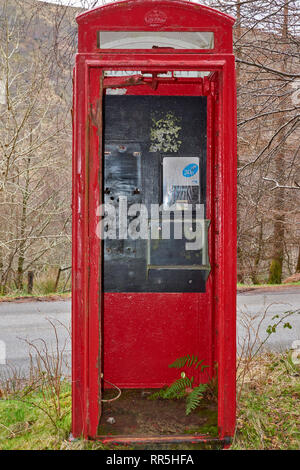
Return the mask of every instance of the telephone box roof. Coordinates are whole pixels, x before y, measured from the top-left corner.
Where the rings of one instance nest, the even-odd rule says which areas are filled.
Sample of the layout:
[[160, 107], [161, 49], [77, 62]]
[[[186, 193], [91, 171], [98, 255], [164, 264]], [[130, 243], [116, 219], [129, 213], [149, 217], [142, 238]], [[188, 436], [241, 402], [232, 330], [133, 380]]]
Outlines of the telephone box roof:
[[[181, 10], [186, 8], [189, 12], [193, 12], [194, 17], [199, 23], [212, 24], [215, 22], [222, 23], [225, 25], [233, 25], [236, 19], [229, 15], [207, 6], [198, 3], [179, 0], [124, 0], [122, 1], [115, 2], [89, 10], [78, 15], [76, 18], [78, 24], [93, 22], [100, 20], [102, 21], [103, 17], [110, 15], [117, 11], [121, 8], [126, 9], [126, 13], [130, 14], [131, 11], [134, 16], [137, 8], [150, 8], [154, 9], [163, 8], [172, 8], [172, 13], [177, 9]], [[183, 22], [180, 26], [180, 27], [185, 26]]]

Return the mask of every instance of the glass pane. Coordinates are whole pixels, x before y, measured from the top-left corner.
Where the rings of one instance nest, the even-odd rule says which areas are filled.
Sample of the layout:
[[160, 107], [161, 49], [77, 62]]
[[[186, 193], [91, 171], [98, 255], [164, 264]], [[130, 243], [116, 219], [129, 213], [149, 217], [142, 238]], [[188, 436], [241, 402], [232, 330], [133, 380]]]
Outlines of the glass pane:
[[213, 49], [214, 45], [214, 32], [167, 32], [161, 31], [157, 32], [143, 31], [126, 32], [122, 31], [100, 31], [98, 34], [98, 46], [102, 49], [152, 49], [158, 47], [168, 47], [176, 49]]

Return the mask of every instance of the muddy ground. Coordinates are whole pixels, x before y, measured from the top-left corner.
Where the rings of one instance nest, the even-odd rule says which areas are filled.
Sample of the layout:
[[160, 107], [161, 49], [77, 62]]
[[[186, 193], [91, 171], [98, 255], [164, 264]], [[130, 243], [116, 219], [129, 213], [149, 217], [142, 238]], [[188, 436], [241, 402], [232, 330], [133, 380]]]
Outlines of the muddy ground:
[[[160, 398], [155, 400], [149, 399], [154, 390], [148, 390], [127, 389], [123, 390], [120, 398], [111, 402], [103, 402], [103, 414], [100, 422], [99, 435], [153, 436], [178, 434], [206, 434], [212, 436], [217, 436], [217, 403], [203, 402], [200, 407], [187, 416], [185, 410], [185, 399], [176, 400], [164, 399]], [[116, 396], [116, 391], [110, 389], [104, 391], [103, 398], [108, 399]], [[111, 425], [107, 420], [112, 417], [115, 422]]]

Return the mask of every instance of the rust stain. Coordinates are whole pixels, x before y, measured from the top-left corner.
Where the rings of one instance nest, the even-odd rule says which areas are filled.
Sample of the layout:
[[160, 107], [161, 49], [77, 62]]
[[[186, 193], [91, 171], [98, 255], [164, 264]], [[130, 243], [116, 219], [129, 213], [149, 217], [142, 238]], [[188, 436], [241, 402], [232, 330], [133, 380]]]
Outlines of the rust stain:
[[99, 138], [101, 133], [102, 135], [102, 129], [101, 131], [102, 125], [102, 102], [99, 98], [99, 100], [97, 100], [95, 109], [91, 108], [93, 107], [91, 105], [89, 116], [92, 123], [97, 129], [98, 130], [98, 134]]

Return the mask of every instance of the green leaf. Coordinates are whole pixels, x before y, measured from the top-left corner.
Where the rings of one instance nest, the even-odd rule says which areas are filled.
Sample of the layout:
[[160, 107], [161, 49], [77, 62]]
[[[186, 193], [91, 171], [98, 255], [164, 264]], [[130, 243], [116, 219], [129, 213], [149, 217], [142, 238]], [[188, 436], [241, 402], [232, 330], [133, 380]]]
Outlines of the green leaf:
[[174, 382], [166, 389], [165, 390], [163, 395], [162, 398], [169, 399], [175, 398], [182, 397], [182, 392], [184, 391], [185, 393], [185, 389], [189, 387], [192, 387], [193, 379], [194, 381], [193, 376], [190, 380], [188, 377], [184, 377], [179, 379]]
[[186, 415], [189, 415], [192, 411], [198, 407], [203, 397], [203, 394], [208, 386], [205, 384], [200, 384], [199, 386], [195, 387], [191, 393], [187, 396], [186, 403]]
[[[189, 355], [188, 353], [188, 355], [178, 358], [172, 363], [167, 367], [172, 368], [177, 368], [179, 369], [185, 367], [190, 367], [194, 366], [196, 370], [203, 362], [203, 360], [199, 360], [197, 355]], [[207, 367], [209, 366], [204, 366]]]
[[189, 356], [185, 356], [183, 357], [177, 358], [173, 363], [168, 366], [170, 368], [183, 368], [185, 366], [189, 359]]

